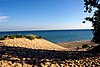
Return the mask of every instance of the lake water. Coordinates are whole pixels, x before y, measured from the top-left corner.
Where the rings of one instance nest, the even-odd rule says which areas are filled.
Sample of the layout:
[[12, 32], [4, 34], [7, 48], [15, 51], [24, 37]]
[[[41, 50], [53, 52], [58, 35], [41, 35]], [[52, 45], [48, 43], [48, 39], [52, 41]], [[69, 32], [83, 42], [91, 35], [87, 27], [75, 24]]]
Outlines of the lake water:
[[85, 40], [91, 40], [93, 36], [91, 30], [42, 30], [40, 31], [14, 31], [4, 32], [0, 32], [0, 37], [1, 35], [10, 34], [19, 34], [19, 33], [24, 35], [28, 34], [32, 34], [40, 36], [50, 41], [55, 43], [64, 42], [78, 41]]

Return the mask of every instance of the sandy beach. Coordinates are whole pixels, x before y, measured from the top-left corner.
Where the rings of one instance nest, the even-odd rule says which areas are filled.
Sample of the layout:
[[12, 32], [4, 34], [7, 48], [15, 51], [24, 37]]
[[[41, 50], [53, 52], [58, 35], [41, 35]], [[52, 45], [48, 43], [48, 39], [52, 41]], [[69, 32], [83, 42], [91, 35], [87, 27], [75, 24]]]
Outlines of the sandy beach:
[[85, 44], [90, 45], [88, 46], [93, 47], [99, 45], [95, 43], [90, 41], [91, 40], [81, 40], [83, 41], [79, 41], [69, 42], [64, 42], [58, 43], [58, 45], [69, 49], [70, 50], [74, 50], [74, 51], [78, 48], [76, 47], [81, 48], [82, 51], [82, 45]]

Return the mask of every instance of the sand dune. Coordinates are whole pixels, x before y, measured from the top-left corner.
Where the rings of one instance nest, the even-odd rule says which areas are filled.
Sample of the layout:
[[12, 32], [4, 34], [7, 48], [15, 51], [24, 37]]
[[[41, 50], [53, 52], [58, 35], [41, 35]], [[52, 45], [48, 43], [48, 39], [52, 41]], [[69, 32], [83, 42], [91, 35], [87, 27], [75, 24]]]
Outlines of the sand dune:
[[3, 45], [8, 46], [21, 47], [29, 48], [36, 49], [50, 50], [69, 50], [65, 48], [53, 43], [48, 41], [44, 39], [37, 39], [31, 40], [24, 38], [17, 38], [13, 39], [9, 39], [3, 40], [0, 41], [2, 46], [3, 43]]

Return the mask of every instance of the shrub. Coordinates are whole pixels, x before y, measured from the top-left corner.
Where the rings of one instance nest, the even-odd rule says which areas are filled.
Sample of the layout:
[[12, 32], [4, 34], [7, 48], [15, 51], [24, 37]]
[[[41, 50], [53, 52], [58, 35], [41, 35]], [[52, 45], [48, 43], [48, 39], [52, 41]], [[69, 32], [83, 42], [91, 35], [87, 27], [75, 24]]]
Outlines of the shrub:
[[16, 38], [16, 35], [9, 35], [8, 37], [12, 39]]
[[8, 36], [9, 35], [4, 35], [4, 38], [7, 38]]
[[77, 49], [80, 49], [80, 47], [77, 47]]
[[39, 36], [36, 36], [37, 39], [41, 39], [43, 37]]
[[30, 34], [25, 37], [31, 40], [33, 40], [37, 37], [34, 35]]
[[83, 43], [82, 48], [86, 48], [90, 46], [88, 44], [84, 44]]
[[23, 35], [19, 34], [18, 35], [17, 33], [16, 38], [23, 38]]
[[4, 36], [0, 36], [0, 40], [5, 40]]

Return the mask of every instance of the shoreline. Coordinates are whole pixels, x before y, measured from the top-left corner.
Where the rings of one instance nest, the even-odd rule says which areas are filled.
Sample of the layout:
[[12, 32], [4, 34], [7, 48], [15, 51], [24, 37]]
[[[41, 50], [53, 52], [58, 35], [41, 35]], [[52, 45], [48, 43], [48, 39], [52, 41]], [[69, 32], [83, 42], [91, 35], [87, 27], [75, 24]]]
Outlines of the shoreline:
[[89, 39], [87, 40], [81, 40], [71, 41], [59, 42], [55, 44], [64, 43], [75, 42], [79, 42], [88, 41], [92, 41]]
[[91, 47], [93, 47], [99, 45], [93, 42], [90, 41], [92, 40], [80, 40], [82, 41], [77, 41], [67, 42], [63, 42], [57, 43], [58, 45], [63, 47], [66, 48], [70, 49], [71, 50], [77, 50], [77, 48], [81, 48], [82, 50], [82, 45], [86, 44]]

